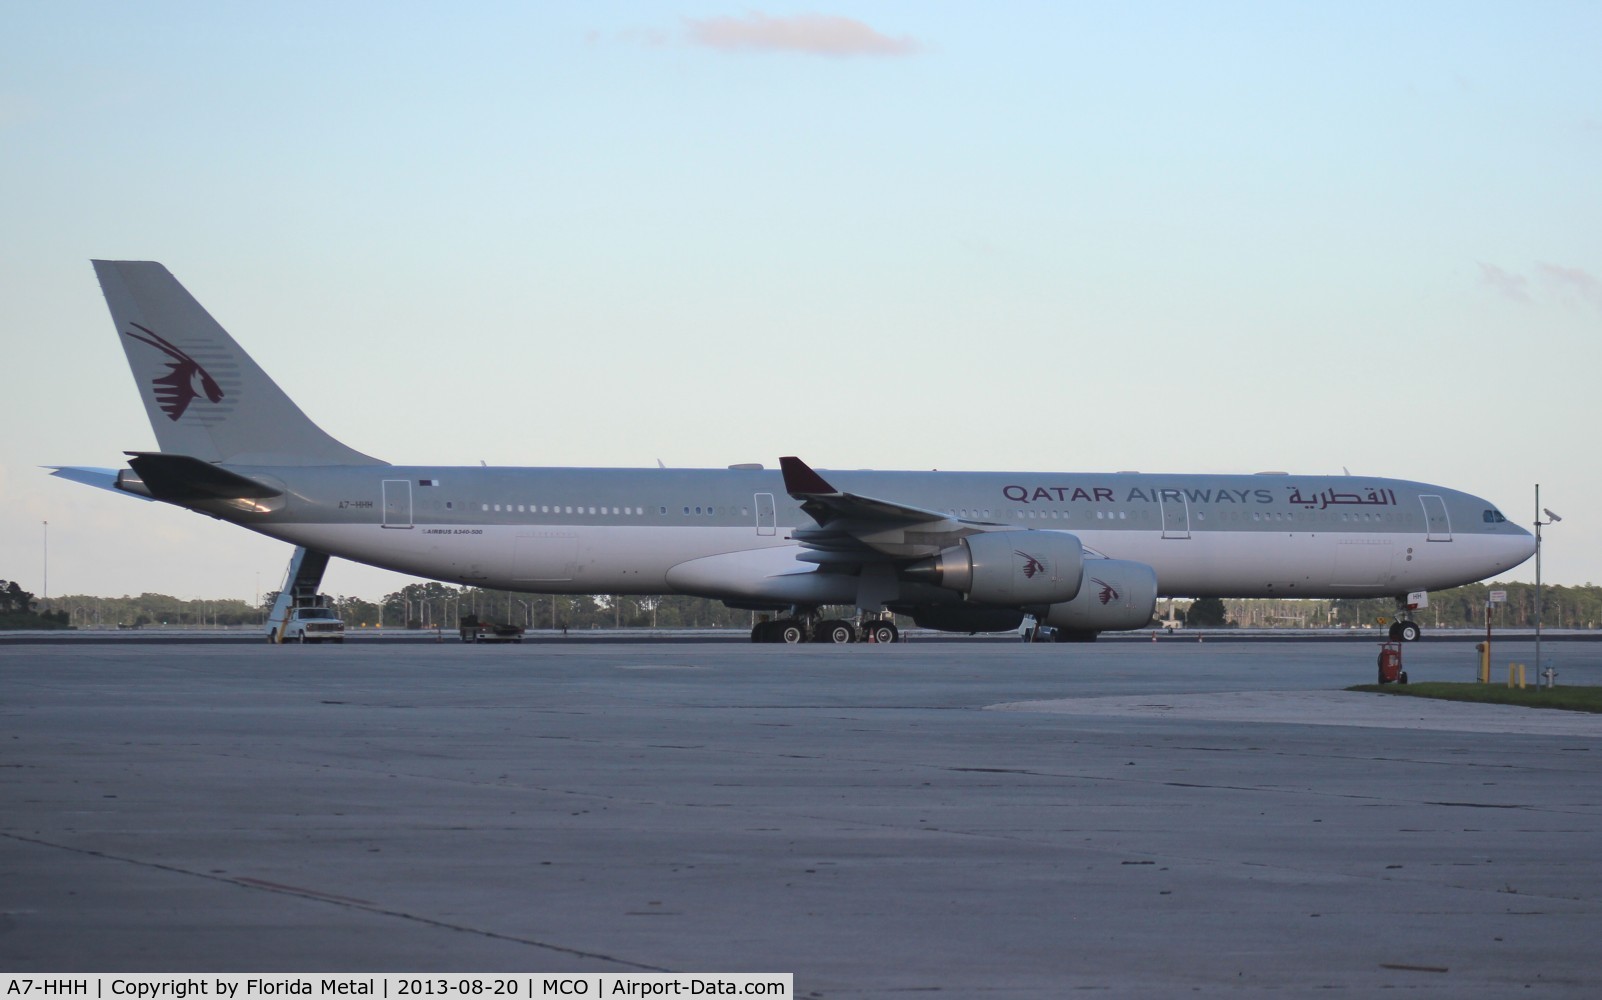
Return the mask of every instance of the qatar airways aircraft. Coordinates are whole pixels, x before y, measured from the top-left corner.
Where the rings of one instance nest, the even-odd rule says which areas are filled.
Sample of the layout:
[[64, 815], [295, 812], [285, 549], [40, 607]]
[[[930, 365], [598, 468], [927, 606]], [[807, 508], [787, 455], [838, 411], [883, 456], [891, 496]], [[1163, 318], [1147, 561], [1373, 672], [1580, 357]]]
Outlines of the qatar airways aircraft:
[[[908, 615], [922, 627], [965, 632], [1016, 630], [1028, 617], [1066, 641], [1148, 625], [1158, 597], [1396, 598], [1404, 608], [1426, 592], [1477, 581], [1518, 565], [1534, 553], [1534, 538], [1480, 497], [1420, 482], [1349, 476], [1008, 472], [816, 471], [795, 457], [781, 458], [779, 471], [745, 464], [719, 470], [397, 466], [347, 447], [313, 423], [160, 263], [96, 260], [95, 268], [161, 451], [132, 453], [125, 469], [57, 467], [56, 475], [209, 514], [298, 547], [296, 588], [314, 591], [329, 555], [441, 581], [534, 593], [696, 595], [778, 614], [753, 631], [753, 641], [893, 641], [898, 637], [888, 611]], [[852, 618], [821, 619], [820, 608], [858, 608]], [[1395, 634], [1416, 639], [1419, 627], [1403, 618]]]

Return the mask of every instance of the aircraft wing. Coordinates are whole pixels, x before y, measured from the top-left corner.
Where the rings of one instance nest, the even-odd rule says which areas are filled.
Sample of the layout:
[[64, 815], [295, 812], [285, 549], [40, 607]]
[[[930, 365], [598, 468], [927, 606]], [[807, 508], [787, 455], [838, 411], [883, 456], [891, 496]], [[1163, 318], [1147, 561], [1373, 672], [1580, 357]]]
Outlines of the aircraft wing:
[[834, 487], [798, 457], [788, 456], [779, 459], [787, 492], [818, 525], [795, 529], [792, 537], [804, 548], [799, 559], [848, 572], [866, 565], [927, 557], [953, 545], [962, 537], [987, 529], [982, 523], [962, 520], [942, 512], [845, 492]]

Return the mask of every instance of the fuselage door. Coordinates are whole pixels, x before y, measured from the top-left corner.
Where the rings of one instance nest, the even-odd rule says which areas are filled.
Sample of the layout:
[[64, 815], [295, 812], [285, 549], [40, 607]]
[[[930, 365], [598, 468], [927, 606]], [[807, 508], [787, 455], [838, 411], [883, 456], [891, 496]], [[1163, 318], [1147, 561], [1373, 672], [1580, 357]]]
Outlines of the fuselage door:
[[1164, 489], [1158, 491], [1162, 517], [1162, 539], [1190, 539], [1190, 524], [1187, 498], [1178, 489]]
[[1449, 517], [1443, 497], [1436, 495], [1421, 495], [1420, 499], [1425, 515], [1427, 530], [1427, 542], [1451, 542], [1452, 538]]
[[384, 480], [382, 484], [383, 498], [383, 515], [382, 527], [387, 528], [409, 529], [413, 527], [413, 512], [410, 480]]
[[756, 520], [756, 533], [760, 536], [771, 536], [776, 534], [776, 516], [774, 495], [770, 493], [755, 493], [754, 498], [754, 505]]

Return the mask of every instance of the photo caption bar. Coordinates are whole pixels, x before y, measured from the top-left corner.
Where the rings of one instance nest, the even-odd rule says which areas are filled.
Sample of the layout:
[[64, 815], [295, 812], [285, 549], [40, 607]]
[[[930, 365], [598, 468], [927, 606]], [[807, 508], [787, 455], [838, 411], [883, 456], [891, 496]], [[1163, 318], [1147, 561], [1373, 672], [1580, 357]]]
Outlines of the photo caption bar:
[[534, 1000], [538, 998], [793, 997], [793, 973], [664, 973], [420, 974], [287, 973], [269, 974], [164, 973], [94, 974], [38, 973], [28, 975], [0, 974], [0, 1000], [64, 1000], [71, 997], [86, 1000], [264, 1000], [269, 997], [314, 1000], [359, 997], [395, 1000], [418, 998]]

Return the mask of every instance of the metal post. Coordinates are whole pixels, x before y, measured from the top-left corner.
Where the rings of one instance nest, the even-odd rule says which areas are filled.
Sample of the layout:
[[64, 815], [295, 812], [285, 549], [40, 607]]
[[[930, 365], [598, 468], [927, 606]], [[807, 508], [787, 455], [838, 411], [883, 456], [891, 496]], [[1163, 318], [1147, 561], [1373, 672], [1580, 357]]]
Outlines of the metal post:
[[1485, 618], [1486, 636], [1482, 651], [1479, 675], [1479, 682], [1488, 684], [1492, 644], [1492, 611], [1494, 606], [1492, 602], [1488, 600], [1485, 606]]
[[1543, 603], [1542, 580], [1542, 527], [1561, 521], [1559, 516], [1548, 510], [1543, 509], [1540, 504], [1540, 486], [1535, 484], [1535, 506], [1536, 510], [1535, 525], [1535, 580], [1536, 584], [1535, 601], [1535, 665], [1538, 673], [1542, 669], [1541, 650]]
[[1535, 484], [1535, 527], [1536, 533], [1535, 566], [1535, 663], [1538, 672], [1541, 668], [1542, 610], [1541, 540], [1542, 527], [1539, 484]]

